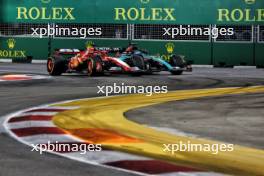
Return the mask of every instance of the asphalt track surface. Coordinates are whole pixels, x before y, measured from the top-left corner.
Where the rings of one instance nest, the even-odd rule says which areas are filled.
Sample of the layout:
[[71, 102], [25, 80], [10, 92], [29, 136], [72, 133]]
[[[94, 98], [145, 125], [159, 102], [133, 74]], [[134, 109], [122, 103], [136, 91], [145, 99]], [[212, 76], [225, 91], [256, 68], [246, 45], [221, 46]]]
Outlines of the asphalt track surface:
[[[127, 85], [168, 85], [169, 90], [202, 89], [207, 88], [230, 87], [242, 87], [260, 85], [264, 85], [264, 70], [248, 69], [222, 69], [196, 68], [193, 73], [186, 73], [181, 76], [172, 76], [166, 72], [154, 75], [148, 75], [140, 77], [134, 77], [126, 75], [116, 75], [91, 78], [84, 75], [67, 75], [44, 80], [39, 80], [12, 82], [0, 82], [0, 117], [22, 109], [44, 104], [67, 100], [103, 96], [97, 94], [99, 85], [112, 85], [115, 83], [124, 83]], [[169, 103], [131, 111], [126, 114], [129, 119], [144, 124], [156, 127], [174, 128], [181, 131], [203, 137], [263, 149], [264, 144], [263, 137], [263, 94], [254, 94], [256, 95], [229, 96], [214, 98], [205, 98], [194, 100]], [[26, 175], [92, 175], [134, 175], [119, 171], [85, 164], [48, 154], [40, 156], [38, 153], [31, 152], [29, 147], [24, 146], [4, 133], [1, 133], [2, 128], [0, 126], [0, 175]], [[24, 73], [32, 74], [47, 75], [44, 64], [4, 64], [0, 63], [0, 74], [9, 74]], [[148, 119], [144, 117], [152, 117]]]

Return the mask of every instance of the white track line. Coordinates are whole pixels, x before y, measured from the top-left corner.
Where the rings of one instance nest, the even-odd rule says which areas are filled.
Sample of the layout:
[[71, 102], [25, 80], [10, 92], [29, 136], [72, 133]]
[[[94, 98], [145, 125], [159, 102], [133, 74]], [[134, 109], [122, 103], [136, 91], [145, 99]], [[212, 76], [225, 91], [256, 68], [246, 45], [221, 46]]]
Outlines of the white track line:
[[[24, 137], [18, 137], [12, 132], [10, 128], [9, 129], [11, 123], [7, 123], [10, 119], [19, 117], [25, 115], [54, 115], [60, 112], [27, 112], [33, 110], [50, 108], [56, 110], [57, 108], [62, 109], [64, 109], [64, 107], [60, 107], [58, 106], [52, 107], [52, 105], [42, 105], [44, 106], [40, 106], [32, 108], [31, 108], [16, 112], [5, 117], [2, 119], [5, 119], [3, 125], [7, 133], [18, 141], [28, 146], [32, 147], [32, 144], [44, 144], [48, 142], [65, 142], [69, 143], [73, 142], [78, 143], [76, 142], [81, 142], [81, 140], [77, 138], [70, 135], [39, 135], [35, 135]], [[70, 159], [85, 163], [102, 167], [116, 170], [128, 173], [133, 173], [133, 174], [145, 176], [148, 175], [143, 173], [124, 169], [110, 166], [101, 164], [95, 161], [99, 160], [99, 158], [95, 156], [90, 154], [91, 158], [83, 157], [82, 159], [80, 152], [78, 156], [78, 152], [73, 153], [75, 152], [67, 153], [62, 153], [51, 151], [46, 152], [50, 153]], [[116, 154], [116, 156], [121, 157], [123, 153], [125, 157], [129, 155], [125, 153], [109, 151], [109, 155], [109, 159], [112, 158], [113, 160], [111, 161], [116, 161], [114, 154]], [[65, 110], [70, 110], [78, 108], [79, 107], [66, 107]], [[61, 102], [61, 104], [70, 102], [72, 101], [64, 101], [66, 102]], [[108, 156], [104, 153], [105, 154], [100, 156], [103, 157]], [[93, 152], [88, 153], [93, 155]], [[101, 152], [96, 152], [96, 154], [100, 153]], [[104, 151], [104, 152], [108, 152], [108, 151]], [[94, 160], [90, 159], [94, 158]], [[101, 160], [104, 161], [104, 159]]]
[[25, 121], [21, 122], [17, 122], [9, 123], [8, 124], [9, 129], [19, 129], [23, 128], [38, 127], [57, 127], [50, 121]]
[[25, 112], [20, 114], [21, 115], [18, 116], [13, 118], [19, 118], [19, 116], [36, 116], [40, 115], [38, 116], [53, 116], [57, 114], [59, 112], [26, 112], [28, 111]]
[[5, 120], [5, 118], [0, 118], [0, 133], [4, 133], [6, 131], [3, 125], [3, 124]]

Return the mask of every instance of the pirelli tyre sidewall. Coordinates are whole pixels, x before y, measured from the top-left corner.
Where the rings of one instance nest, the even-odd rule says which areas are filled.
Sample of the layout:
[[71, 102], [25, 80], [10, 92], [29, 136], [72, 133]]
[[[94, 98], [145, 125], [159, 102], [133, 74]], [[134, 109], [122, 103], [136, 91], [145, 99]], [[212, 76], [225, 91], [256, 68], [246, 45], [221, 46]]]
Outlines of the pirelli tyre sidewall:
[[66, 60], [62, 57], [58, 56], [54, 57], [49, 57], [47, 61], [47, 70], [50, 75], [54, 76], [58, 76], [65, 72], [67, 68]]
[[88, 76], [95, 76], [102, 75], [104, 73], [103, 64], [102, 60], [100, 56], [96, 56], [93, 58], [89, 58], [87, 61], [87, 72]]

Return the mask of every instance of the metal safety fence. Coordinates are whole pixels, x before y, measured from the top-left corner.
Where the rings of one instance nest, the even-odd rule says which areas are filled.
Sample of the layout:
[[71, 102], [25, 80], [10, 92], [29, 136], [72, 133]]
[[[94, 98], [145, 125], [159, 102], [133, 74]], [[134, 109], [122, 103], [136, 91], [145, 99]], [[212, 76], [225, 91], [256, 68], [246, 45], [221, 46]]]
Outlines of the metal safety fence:
[[[154, 40], [179, 41], [210, 41], [210, 35], [204, 35], [203, 32], [206, 29], [211, 29], [211, 25], [154, 25], [140, 24], [136, 24], [138, 25], [133, 25], [133, 39], [136, 40]], [[190, 30], [192, 30], [194, 29], [198, 32], [200, 31], [201, 35], [196, 35]], [[175, 35], [175, 32], [178, 32], [178, 35], [173, 36], [173, 32]], [[180, 33], [179, 30], [181, 29], [185, 29]], [[167, 33], [165, 32], [168, 31], [167, 34], [169, 35], [163, 35]]]
[[258, 42], [260, 43], [264, 43], [264, 26], [258, 26], [258, 33], [257, 31], [258, 35]]
[[[209, 42], [211, 41], [218, 42], [250, 43], [255, 41], [260, 43], [264, 43], [264, 26], [238, 26], [206, 25], [170, 25], [148, 24], [138, 24], [134, 25], [122, 24], [72, 24], [68, 23], [62, 24], [38, 24], [26, 23], [12, 24], [2, 23], [0, 26], [0, 37], [16, 37], [33, 38], [38, 36], [32, 34], [34, 29], [39, 28], [48, 30], [48, 28], [62, 29], [66, 29], [71, 31], [76, 30], [81, 31], [81, 29], [100, 28], [101, 34], [99, 35], [89, 35], [84, 38], [91, 39], [101, 39], [124, 40], [152, 41], [172, 41]], [[212, 34], [208, 35], [194, 35], [190, 34], [186, 35], [174, 35], [176, 36], [164, 35], [167, 29], [177, 29], [184, 28], [188, 30], [195, 29], [195, 30], [200, 29], [203, 33], [205, 29], [212, 29], [213, 27], [222, 28], [233, 28], [235, 34], [231, 35], [220, 35], [215, 39]], [[82, 34], [75, 35], [65, 32], [67, 33], [57, 33], [51, 38], [66, 39], [77, 39], [82, 37]], [[42, 37], [48, 37], [47, 34]]]
[[217, 28], [223, 28], [227, 29], [230, 28], [234, 29], [234, 34], [232, 35], [219, 35], [219, 36], [216, 40], [215, 38], [215, 42], [226, 42], [247, 43], [252, 43], [254, 40], [254, 26], [222, 26], [218, 25]]
[[[0, 24], [0, 36], [4, 37], [8, 37], [12, 36], [17, 37], [38, 37], [40, 36], [34, 34], [34, 30], [40, 29], [43, 31], [48, 31], [52, 29], [55, 31], [53, 35], [52, 34], [52, 38], [59, 38], [76, 39], [80, 38], [84, 36], [83, 34], [86, 33], [91, 33], [94, 31], [92, 30], [100, 29], [100, 35], [89, 35], [89, 37], [86, 36], [85, 38], [100, 39], [128, 39], [128, 25], [124, 24], [71, 24], [67, 23], [63, 24], [30, 24], [21, 23], [17, 24]], [[48, 32], [41, 37], [49, 37]]]

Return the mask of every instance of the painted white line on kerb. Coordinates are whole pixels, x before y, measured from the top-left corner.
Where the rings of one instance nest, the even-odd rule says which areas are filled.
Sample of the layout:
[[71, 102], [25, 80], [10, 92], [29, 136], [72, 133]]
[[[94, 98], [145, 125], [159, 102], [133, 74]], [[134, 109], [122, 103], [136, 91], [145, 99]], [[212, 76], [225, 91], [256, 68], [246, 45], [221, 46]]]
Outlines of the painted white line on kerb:
[[[21, 127], [36, 127], [35, 125], [39, 125], [37, 127], [42, 127], [41, 122], [38, 124], [34, 121], [28, 120], [29, 123], [19, 122], [14, 122], [17, 120], [20, 120], [15, 118], [18, 117], [22, 114], [27, 114], [25, 115], [34, 114], [38, 115], [43, 114], [50, 114], [44, 110], [50, 111], [58, 109], [67, 110], [79, 108], [80, 107], [67, 107], [65, 108], [60, 106], [59, 104], [67, 103], [77, 101], [76, 99], [71, 101], [67, 101], [54, 104], [45, 105], [32, 108], [9, 115], [4, 118], [5, 119], [4, 126], [8, 134], [20, 142], [26, 145], [31, 146], [34, 144], [45, 144], [49, 142], [69, 143], [85, 142], [73, 136], [65, 134], [59, 134], [51, 135], [47, 134], [43, 135], [37, 135], [31, 134], [30, 136], [22, 137], [18, 137], [13, 131], [10, 127], [15, 127], [14, 123], [17, 123], [18, 130]], [[117, 151], [104, 150], [100, 152], [88, 152], [84, 155], [82, 155], [78, 152], [61, 153], [54, 151], [47, 151], [47, 152], [77, 161], [82, 162], [89, 164], [103, 167], [128, 173], [132, 173], [138, 175], [150, 175], [147, 174], [131, 170], [106, 165], [105, 163], [109, 163], [117, 161], [122, 161], [133, 160], [144, 161], [153, 160], [153, 158], [146, 157]], [[206, 175], [195, 173], [197, 172], [191, 173], [178, 172], [172, 174], [174, 175], [179, 174], [183, 175], [194, 176], [204, 176]], [[53, 125], [51, 119], [47, 119], [43, 124], [45, 126]], [[87, 98], [90, 99], [100, 99], [103, 97], [96, 97], [94, 98]], [[169, 131], [172, 133], [181, 133], [178, 131]], [[54, 115], [64, 111], [57, 111]], [[13, 118], [16, 119], [15, 121], [8, 121]], [[170, 129], [161, 129], [166, 131]], [[50, 106], [55, 105], [55, 108]], [[28, 112], [33, 110], [35, 112]]]
[[[39, 135], [40, 136], [35, 135], [26, 137], [17, 137], [9, 128], [9, 120], [12, 118], [16, 118], [14, 117], [19, 116], [22, 114], [30, 114], [26, 112], [38, 109], [45, 109], [51, 107], [49, 106], [60, 104], [72, 102], [78, 100], [72, 100], [70, 101], [66, 101], [50, 104], [48, 104], [31, 108], [30, 108], [13, 113], [1, 118], [0, 119], [4, 120], [3, 124], [5, 132], [18, 141], [23, 144], [32, 147], [32, 144], [38, 144], [47, 142], [51, 140], [56, 142], [58, 142], [62, 140], [57, 140], [55, 139], [60, 139], [62, 137], [63, 141], [61, 142], [73, 142], [71, 141], [78, 142], [83, 142], [85, 141], [80, 141], [80, 139], [71, 135], [52, 135], [55, 137], [49, 138], [49, 135]], [[140, 172], [129, 170], [111, 166], [105, 165], [97, 162], [91, 158], [88, 161], [87, 158], [76, 157], [76, 154], [69, 155], [69, 153], [60, 153], [53, 151], [47, 151], [47, 153], [50, 153], [73, 160], [84, 163], [101, 167], [115, 170], [138, 175], [142, 176], [146, 176], [150, 174], [145, 174]], [[78, 107], [66, 107], [65, 109], [67, 110], [76, 108]], [[100, 99], [103, 97], [95, 97], [93, 98], [89, 98], [92, 99]], [[54, 108], [52, 109], [56, 109], [56, 107]], [[38, 138], [41, 136], [42, 138]], [[82, 99], [77, 99], [80, 100]]]
[[[59, 112], [23, 112], [25, 113], [21, 113], [20, 116], [53, 116], [57, 114]], [[16, 118], [15, 116], [14, 118]]]
[[10, 129], [20, 129], [24, 128], [39, 127], [57, 127], [50, 121], [22, 121], [24, 122], [20, 122], [8, 123], [9, 130]]
[[5, 118], [0, 118], [0, 133], [4, 133], [6, 131], [4, 127]]

